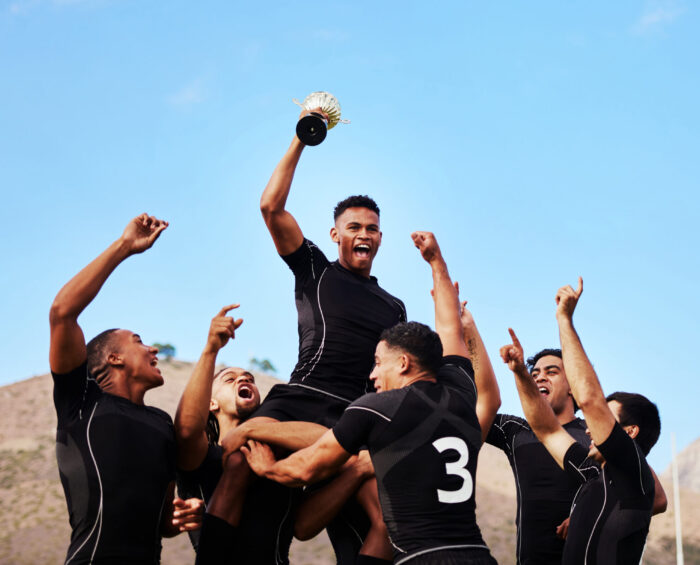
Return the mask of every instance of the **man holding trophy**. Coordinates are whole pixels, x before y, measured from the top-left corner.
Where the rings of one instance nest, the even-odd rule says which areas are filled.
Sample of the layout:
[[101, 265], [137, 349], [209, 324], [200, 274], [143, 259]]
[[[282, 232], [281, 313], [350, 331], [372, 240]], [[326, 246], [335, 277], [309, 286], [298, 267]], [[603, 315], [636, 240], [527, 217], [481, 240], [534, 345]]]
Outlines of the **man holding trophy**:
[[[338, 260], [331, 262], [315, 244], [307, 239], [286, 205], [296, 167], [306, 144], [316, 145], [322, 141], [328, 129], [340, 122], [340, 109], [336, 99], [328, 93], [313, 93], [304, 101], [296, 136], [274, 171], [261, 197], [261, 211], [278, 253], [295, 275], [295, 296], [298, 313], [299, 335], [299, 359], [288, 384], [275, 385], [250, 421], [250, 427], [265, 421], [306, 421], [332, 427], [350, 403], [374, 389], [369, 377], [374, 361], [374, 352], [382, 331], [406, 320], [405, 308], [402, 302], [381, 288], [370, 273], [382, 236], [379, 225], [379, 207], [368, 196], [352, 196], [338, 203], [334, 211], [334, 225], [330, 231], [331, 240], [338, 245]], [[376, 480], [372, 478], [358, 490], [354, 509], [347, 508], [327, 527], [339, 564], [390, 562], [392, 553], [382, 519], [367, 521], [357, 504], [368, 510], [379, 507]], [[247, 426], [240, 426], [222, 440], [225, 456], [237, 450], [249, 439], [246, 435]], [[363, 534], [364, 540], [358, 540], [357, 530]], [[235, 468], [236, 473], [251, 471]]]

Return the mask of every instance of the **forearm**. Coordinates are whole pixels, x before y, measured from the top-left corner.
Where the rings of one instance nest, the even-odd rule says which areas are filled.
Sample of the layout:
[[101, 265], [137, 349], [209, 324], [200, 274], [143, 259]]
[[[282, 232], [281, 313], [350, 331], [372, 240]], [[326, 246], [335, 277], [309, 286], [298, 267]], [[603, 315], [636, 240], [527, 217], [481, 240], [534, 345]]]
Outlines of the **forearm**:
[[474, 378], [478, 394], [477, 407], [477, 414], [482, 430], [483, 440], [487, 435], [496, 414], [501, 404], [500, 390], [496, 379], [494, 370], [482, 339], [475, 323], [471, 323], [464, 326], [464, 338], [474, 371]]
[[295, 136], [289, 148], [281, 160], [276, 167], [261, 197], [261, 210], [267, 222], [269, 216], [279, 213], [284, 211], [296, 168], [303, 150], [304, 146]]
[[55, 298], [50, 313], [50, 319], [53, 325], [65, 319], [75, 320], [96, 296], [106, 280], [118, 265], [130, 255], [123, 240], [120, 238], [114, 242], [94, 260], [84, 268], [61, 289]]
[[516, 385], [525, 417], [536, 435], [542, 441], [542, 436], [556, 431], [561, 427], [550, 405], [543, 397], [540, 393], [534, 380], [528, 372], [526, 366], [522, 365], [513, 371], [515, 376]]
[[243, 424], [246, 439], [251, 439], [286, 449], [290, 451], [297, 451], [313, 444], [329, 429], [324, 426], [307, 422], [269, 422], [252, 420]]
[[316, 535], [331, 522], [349, 499], [369, 476], [360, 469], [353, 463], [349, 463], [329, 484], [312, 492], [307, 493], [297, 512], [297, 516], [295, 520], [295, 538], [302, 540], [308, 540]]
[[446, 331], [457, 332], [460, 336], [462, 333], [462, 329], [459, 317], [459, 299], [455, 288], [451, 280], [446, 263], [441, 254], [437, 254], [430, 262], [433, 280], [433, 295], [435, 307], [435, 323], [437, 332]]
[[188, 382], [179, 403], [175, 418], [175, 433], [178, 441], [188, 440], [194, 437], [198, 437], [205, 433], [207, 422], [212, 391], [212, 383], [218, 351], [208, 347], [202, 353]]
[[573, 325], [571, 318], [564, 316], [557, 316], [562, 352], [562, 359], [568, 382], [575, 400], [584, 412], [594, 406], [607, 406], [602, 388], [592, 365], [585, 352], [579, 337]]

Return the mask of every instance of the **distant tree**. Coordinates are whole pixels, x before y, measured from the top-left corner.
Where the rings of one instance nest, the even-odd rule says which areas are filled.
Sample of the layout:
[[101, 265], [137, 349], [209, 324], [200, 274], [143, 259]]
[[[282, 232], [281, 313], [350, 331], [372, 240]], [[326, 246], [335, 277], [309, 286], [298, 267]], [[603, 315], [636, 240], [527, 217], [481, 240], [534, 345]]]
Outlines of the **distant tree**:
[[256, 370], [266, 373], [276, 373], [277, 371], [273, 364], [267, 359], [262, 359], [260, 360], [255, 357], [253, 357], [249, 360], [250, 368]]
[[156, 347], [159, 351], [159, 354], [163, 355], [166, 360], [170, 361], [176, 354], [176, 350], [175, 346], [169, 343], [163, 343], [165, 344], [158, 343], [154, 343], [152, 347]]

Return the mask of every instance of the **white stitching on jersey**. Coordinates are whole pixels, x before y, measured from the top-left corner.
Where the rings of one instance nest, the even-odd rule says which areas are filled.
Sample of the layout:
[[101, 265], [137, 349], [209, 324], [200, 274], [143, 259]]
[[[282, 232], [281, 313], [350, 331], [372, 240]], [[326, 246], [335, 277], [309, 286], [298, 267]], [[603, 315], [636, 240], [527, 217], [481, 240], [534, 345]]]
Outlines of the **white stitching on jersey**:
[[398, 301], [398, 300], [393, 297], [392, 296], [392, 300], [400, 307], [403, 314], [403, 321], [406, 321], [407, 317], [407, 314], [404, 305]]
[[[516, 436], [514, 435], [512, 439], [511, 449], [514, 473], [515, 473], [515, 481], [517, 490], [518, 508], [517, 529], [516, 527], [517, 535], [517, 549], [516, 553], [517, 557], [517, 564], [520, 564], [521, 545], [522, 505], [523, 504], [516, 459], [514, 455], [514, 447]], [[521, 423], [514, 420], [510, 420], [507, 422], [514, 422], [522, 425]]]
[[587, 563], [587, 559], [589, 547], [596, 528], [599, 521], [604, 511], [606, 503], [607, 497], [607, 483], [605, 475], [605, 470], [603, 467], [602, 472], [602, 478], [604, 489], [604, 498], [602, 507], [599, 515], [595, 522], [588, 540], [584, 556], [584, 565]]
[[412, 554], [406, 557], [396, 561], [396, 565], [403, 563], [412, 559], [418, 556], [428, 553], [441, 550], [458, 549], [468, 549], [472, 548], [485, 549], [489, 548], [485, 545], [466, 544], [464, 545], [458, 545], [440, 546], [426, 549]]
[[317, 246], [310, 244], [312, 243], [308, 241], [310, 240], [306, 240], [306, 244], [310, 254], [310, 258], [312, 277], [315, 281], [315, 274], [314, 265], [313, 252], [312, 247], [316, 247]]
[[337, 399], [350, 404], [352, 401], [343, 397], [330, 393], [321, 389], [316, 388], [300, 383], [287, 383], [291, 386], [297, 386], [305, 388]]
[[323, 334], [321, 343], [317, 351], [312, 358], [303, 365], [299, 370], [301, 371], [311, 360], [315, 359], [314, 363], [304, 376], [300, 379], [303, 381], [313, 370], [321, 358], [325, 343], [326, 327], [325, 319], [321, 305], [320, 298], [320, 288], [323, 277], [328, 268], [326, 267], [319, 277], [319, 281], [317, 287], [317, 301], [323, 324]]
[[478, 396], [478, 393], [473, 379], [469, 375], [464, 368], [458, 365], [450, 363], [446, 363], [442, 366], [453, 367], [455, 367], [461, 371], [467, 376], [467, 380], [471, 383], [474, 388], [475, 395]]
[[642, 480], [642, 474], [641, 461], [639, 456], [639, 452], [635, 444], [635, 451], [637, 455], [638, 461], [640, 483], [640, 485], [642, 492], [642, 494], [646, 495]]
[[103, 502], [103, 492], [101, 478], [91, 445], [89, 432], [92, 420], [99, 402], [96, 402], [88, 422], [86, 431], [86, 435], [89, 451], [94, 464], [100, 489], [100, 502], [95, 522], [90, 532], [84, 541], [66, 561], [65, 564], [66, 565], [71, 561], [89, 540], [98, 524], [99, 522], [99, 527], [95, 544], [90, 560], [90, 564], [94, 558], [101, 533]]
[[364, 410], [375, 414], [379, 416], [388, 422], [392, 422], [390, 418], [375, 410], [370, 408], [359, 406], [350, 406], [345, 410], [347, 411], [353, 409]]

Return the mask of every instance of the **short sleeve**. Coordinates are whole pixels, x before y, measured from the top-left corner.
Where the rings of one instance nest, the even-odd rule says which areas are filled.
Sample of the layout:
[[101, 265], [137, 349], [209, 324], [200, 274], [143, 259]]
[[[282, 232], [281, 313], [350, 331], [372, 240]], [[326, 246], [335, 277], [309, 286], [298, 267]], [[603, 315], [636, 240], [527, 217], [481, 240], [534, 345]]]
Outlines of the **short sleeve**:
[[646, 494], [655, 484], [645, 457], [632, 437], [627, 434], [620, 424], [616, 422], [609, 436], [604, 442], [597, 446], [606, 461], [606, 469], [610, 469], [613, 480], [618, 484], [626, 484], [638, 489], [639, 493]]
[[290, 254], [282, 256], [282, 258], [292, 271], [297, 279], [304, 280], [310, 278], [315, 279], [321, 275], [323, 271], [330, 263], [322, 251], [312, 242], [305, 238], [299, 248]]
[[470, 360], [465, 357], [456, 355], [444, 356], [442, 365], [438, 371], [437, 376], [437, 381], [446, 386], [467, 394], [472, 405], [476, 405], [477, 392], [474, 380], [474, 371]]
[[87, 361], [74, 370], [64, 374], [52, 373], [54, 384], [53, 398], [58, 420], [58, 429], [65, 427], [73, 421], [82, 418], [85, 410], [95, 403], [101, 394], [101, 390], [95, 381], [89, 375], [87, 369]]
[[567, 450], [564, 457], [564, 470], [573, 480], [579, 483], [583, 483], [598, 476], [600, 472], [600, 468], [592, 459], [588, 457], [588, 449], [575, 441]]
[[486, 443], [498, 448], [508, 453], [510, 452], [513, 438], [518, 432], [524, 429], [530, 430], [529, 426], [524, 419], [512, 415], [504, 414], [497, 414], [486, 438]]
[[369, 444], [370, 437], [377, 427], [388, 423], [392, 420], [375, 406], [374, 400], [380, 395], [374, 393], [364, 395], [346, 408], [339, 421], [333, 428], [334, 436], [342, 448], [355, 455]]

